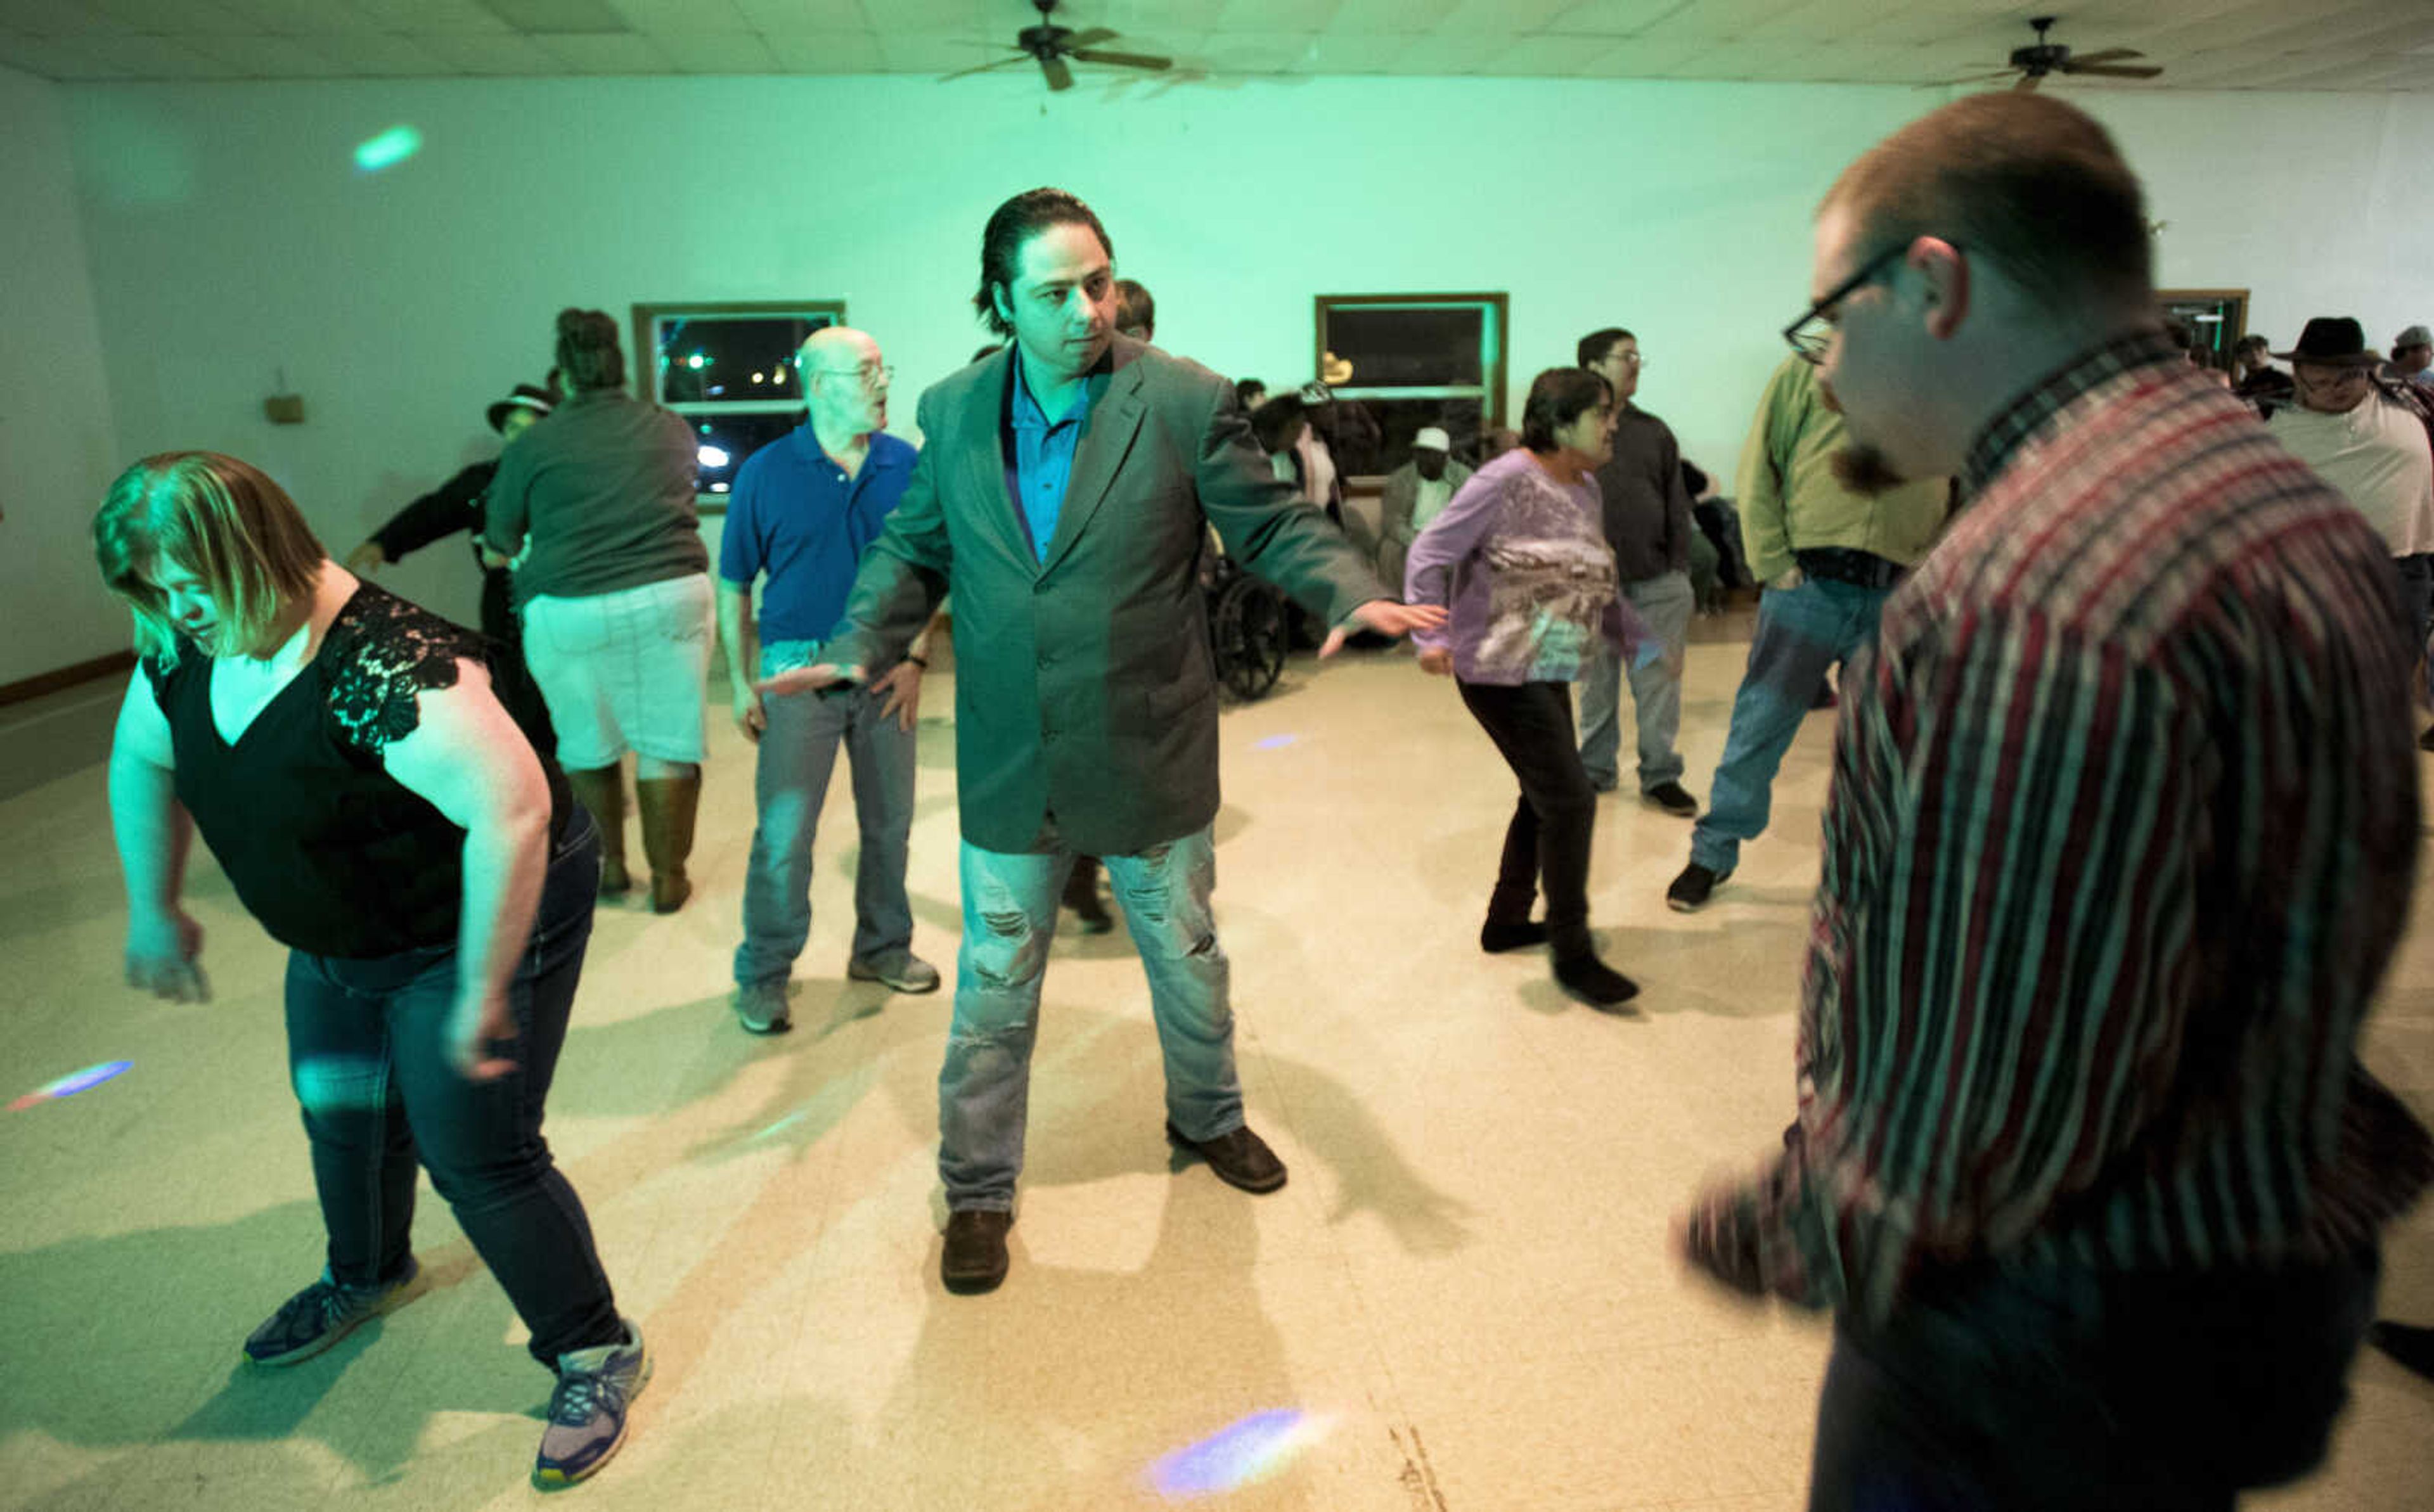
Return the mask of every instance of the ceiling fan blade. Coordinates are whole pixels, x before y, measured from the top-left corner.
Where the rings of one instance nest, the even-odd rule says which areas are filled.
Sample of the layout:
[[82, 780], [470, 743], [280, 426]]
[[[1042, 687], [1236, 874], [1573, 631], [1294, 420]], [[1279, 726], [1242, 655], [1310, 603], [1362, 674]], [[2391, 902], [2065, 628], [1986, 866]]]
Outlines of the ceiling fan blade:
[[2145, 56], [2135, 49], [2116, 48], [2083, 55], [2074, 54], [2072, 58], [2066, 60], [2064, 66], [2074, 70], [2093, 65], [2104, 64]]
[[1015, 56], [954, 72], [939, 77], [941, 82], [1018, 65], [1028, 60], [1028, 55], [1017, 52]]
[[2060, 71], [2075, 76], [2127, 78], [2151, 78], [2160, 76], [2165, 70], [2159, 66], [2134, 65], [2130, 66], [2113, 65], [2089, 66], [2067, 63]]
[[1039, 59], [1040, 66], [1052, 92], [1062, 92], [1072, 88], [1073, 80], [1069, 68], [1061, 56], [1053, 55]]
[[2037, 74], [2024, 74], [2014, 87], [2014, 92], [2035, 92], [2039, 87], [2044, 76]]
[[1093, 27], [1071, 33], [1061, 40], [1061, 50], [1070, 54], [1084, 48], [1094, 47], [1100, 43], [1116, 40], [1119, 34], [1114, 30], [1104, 27]]
[[1172, 59], [1157, 56], [1108, 51], [1097, 49], [1073, 49], [1068, 55], [1080, 61], [1158, 72], [1172, 69]]

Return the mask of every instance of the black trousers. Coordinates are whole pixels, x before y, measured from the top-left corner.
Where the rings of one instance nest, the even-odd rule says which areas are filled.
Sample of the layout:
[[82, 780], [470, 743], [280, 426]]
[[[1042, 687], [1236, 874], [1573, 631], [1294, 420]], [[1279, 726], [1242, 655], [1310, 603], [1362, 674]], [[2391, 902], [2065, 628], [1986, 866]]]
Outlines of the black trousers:
[[1579, 757], [1568, 684], [1538, 681], [1516, 686], [1457, 682], [1464, 703], [1497, 746], [1519, 783], [1520, 796], [1507, 832], [1487, 915], [1497, 922], [1526, 922], [1534, 896], [1543, 888], [1551, 943], [1559, 957], [1588, 953], [1586, 885], [1597, 797]]
[[1809, 1512], [2231, 1512], [2242, 1490], [2288, 1482], [2320, 1464], [2346, 1393], [2345, 1377], [2372, 1314], [2379, 1261], [2371, 1249], [2335, 1262], [2264, 1269], [2124, 1276], [2080, 1271], [2007, 1275], [1985, 1266], [1900, 1305], [1892, 1318], [1875, 1326], [1840, 1318], [1821, 1399]]

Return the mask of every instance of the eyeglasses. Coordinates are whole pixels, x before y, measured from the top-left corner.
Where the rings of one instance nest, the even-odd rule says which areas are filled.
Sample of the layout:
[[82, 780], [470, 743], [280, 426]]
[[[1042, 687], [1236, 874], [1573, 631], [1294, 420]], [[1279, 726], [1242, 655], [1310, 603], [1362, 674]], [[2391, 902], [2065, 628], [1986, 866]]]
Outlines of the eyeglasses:
[[[1878, 276], [1912, 245], [1906, 239], [1887, 247], [1811, 306], [1804, 314], [1782, 330], [1784, 339], [1801, 358], [1812, 365], [1822, 364], [1838, 322], [1840, 304]], [[1959, 243], [1952, 244], [1955, 250], [1960, 250]]]
[[823, 367], [804, 369], [806, 377], [825, 375], [855, 378], [866, 387], [883, 386], [891, 382], [895, 370], [892, 365], [864, 364], [851, 368]]

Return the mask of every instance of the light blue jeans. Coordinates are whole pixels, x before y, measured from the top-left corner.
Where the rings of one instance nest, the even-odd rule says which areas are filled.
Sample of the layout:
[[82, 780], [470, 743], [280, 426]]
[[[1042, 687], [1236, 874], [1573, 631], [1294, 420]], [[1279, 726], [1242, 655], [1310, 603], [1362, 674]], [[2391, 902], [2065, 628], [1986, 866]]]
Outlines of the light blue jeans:
[[[950, 1210], [1010, 1210], [1023, 1157], [1029, 1077], [1046, 958], [1060, 894], [1075, 856], [1062, 845], [1024, 855], [986, 851], [965, 841], [960, 865], [964, 923], [952, 1021], [939, 1083], [940, 1172]], [[1244, 1118], [1233, 1050], [1227, 962], [1215, 936], [1210, 899], [1214, 880], [1213, 838], [1207, 828], [1134, 855], [1102, 858], [1148, 978], [1153, 1018], [1163, 1052], [1168, 1119], [1189, 1139], [1207, 1142], [1243, 1127]]]
[[[856, 924], [851, 949], [854, 960], [870, 960], [910, 947], [913, 924], [905, 879], [915, 791], [916, 735], [883, 714], [883, 693], [855, 689], [830, 695], [795, 694], [765, 697], [767, 723], [758, 746], [756, 783], [757, 820], [742, 899], [743, 940], [735, 953], [733, 971], [739, 984], [785, 979], [808, 938], [812, 918], [810, 895], [815, 830], [841, 744], [848, 760], [860, 838], [855, 893]], [[759, 661], [763, 679], [810, 662], [814, 649], [809, 641], [778, 641], [763, 645]]]
[[[1639, 790], [1644, 791], [1679, 779], [1686, 769], [1676, 748], [1681, 710], [1681, 687], [1687, 656], [1687, 633], [1695, 604], [1695, 593], [1686, 571], [1621, 585], [1624, 595], [1647, 624], [1656, 654], [1627, 671], [1636, 711]], [[1625, 673], [1612, 649], [1599, 637], [1580, 680], [1581, 759], [1593, 786], [1602, 790], [1613, 790], [1618, 780], [1620, 691]]]
[[1706, 812], [1698, 819], [1693, 834], [1690, 860], [1721, 874], [1735, 869], [1740, 845], [1764, 831], [1771, 810], [1771, 786], [1829, 669], [1874, 645], [1882, 605], [1893, 591], [1809, 578], [1795, 588], [1764, 592], [1744, 676], [1734, 702], [1724, 751], [1717, 769]]

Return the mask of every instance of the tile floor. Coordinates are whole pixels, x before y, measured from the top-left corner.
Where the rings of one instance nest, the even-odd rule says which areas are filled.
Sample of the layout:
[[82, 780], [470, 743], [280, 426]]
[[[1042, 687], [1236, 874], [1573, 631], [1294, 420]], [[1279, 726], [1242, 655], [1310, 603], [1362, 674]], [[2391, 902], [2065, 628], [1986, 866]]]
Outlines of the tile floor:
[[[1706, 1172], [1757, 1157], [1788, 1117], [1794, 980], [1831, 725], [1812, 717], [1779, 783], [1775, 827], [1708, 912], [1684, 918], [1662, 906], [1688, 826], [1623, 798], [1601, 810], [1593, 896], [1611, 959], [1644, 983], [1634, 1013], [1608, 1017], [1568, 1003], [1534, 957], [1482, 958], [1472, 937], [1513, 790], [1451, 691], [1393, 654], [1353, 655], [1323, 668], [1298, 657], [1275, 695], [1226, 713], [1220, 901], [1252, 1115], [1294, 1168], [1286, 1190], [1253, 1200], [1168, 1159], [1143, 985], [1123, 939], [1060, 938], [1049, 975], [1013, 1276], [996, 1296], [951, 1299], [935, 1283], [934, 1084], [948, 1004], [843, 980], [853, 836], [842, 782], [833, 790], [794, 1034], [764, 1042], [738, 1031], [723, 1002], [749, 823], [749, 754], [720, 722], [690, 907], [673, 917], [604, 909], [552, 1106], [551, 1139], [588, 1202], [625, 1306], [645, 1325], [659, 1363], [623, 1457], [573, 1498], [592, 1508], [1105, 1509], [1189, 1501], [1175, 1453], [1257, 1414], [1304, 1415], [1240, 1457], [1268, 1470], [1194, 1504], [1352, 1512], [1784, 1511], [1799, 1507], [1826, 1329], [1816, 1318], [1735, 1303], [1678, 1271], [1664, 1248], [1668, 1217]], [[57, 773], [0, 801], [0, 1101], [94, 1062], [131, 1060], [118, 1080], [0, 1117], [0, 1507], [463, 1510], [521, 1505], [546, 1388], [504, 1300], [428, 1189], [417, 1240], [428, 1279], [417, 1300], [321, 1359], [282, 1373], [240, 1368], [238, 1340], [318, 1265], [317, 1224], [280, 1046], [279, 956], [205, 862], [191, 882], [217, 1000], [204, 1008], [153, 1004], [119, 985], [122, 906], [92, 751], [60, 743]], [[2256, 1507], [2375, 1509], [2434, 1506], [2434, 1388], [2369, 1355], [2329, 1468]], [[921, 951], [951, 971], [957, 927], [951, 699], [943, 677], [931, 688], [912, 873]], [[2372, 1034], [2372, 1061], [2417, 1106], [2434, 1113], [2434, 930], [2416, 932]], [[1706, 621], [1691, 658], [1683, 748], [1704, 796], [1743, 654], [1730, 622]], [[2434, 1215], [2420, 1213], [2390, 1247], [2388, 1307], [2434, 1321]]]

